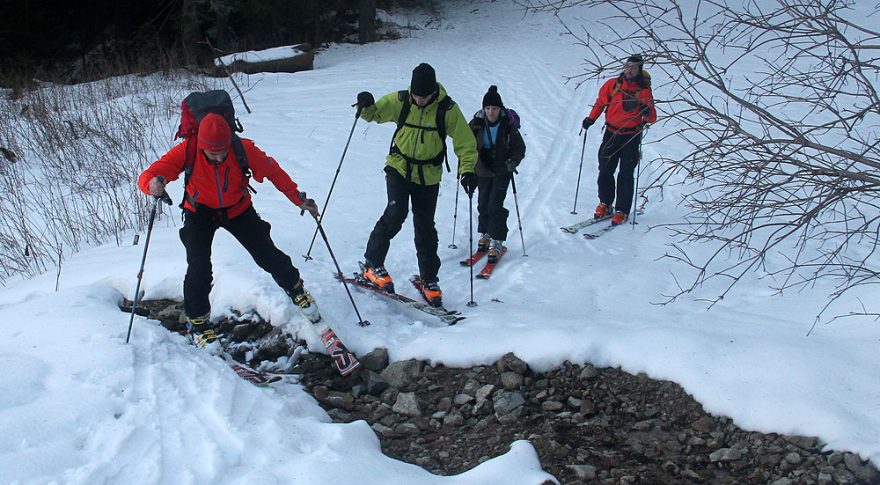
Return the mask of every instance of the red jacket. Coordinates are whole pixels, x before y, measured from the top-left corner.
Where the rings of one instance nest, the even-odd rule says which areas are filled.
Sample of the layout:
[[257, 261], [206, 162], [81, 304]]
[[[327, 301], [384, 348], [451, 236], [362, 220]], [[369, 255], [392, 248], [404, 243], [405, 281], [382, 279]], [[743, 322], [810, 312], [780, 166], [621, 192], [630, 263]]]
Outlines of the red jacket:
[[[247, 189], [248, 180], [244, 176], [233, 151], [230, 147], [226, 160], [219, 165], [215, 165], [206, 159], [201, 150], [198, 150], [186, 191], [184, 208], [194, 213], [196, 209], [190, 201], [215, 209], [227, 209], [227, 217], [232, 218], [242, 213], [251, 206], [251, 196]], [[259, 183], [267, 178], [292, 202], [298, 206], [303, 202], [299, 195], [298, 186], [278, 164], [275, 160], [254, 145], [253, 140], [242, 138], [242, 142], [253, 178]], [[176, 180], [184, 170], [187, 142], [185, 141], [176, 146], [146, 169], [138, 178], [138, 187], [149, 196], [149, 183], [155, 176], [163, 176], [168, 182]]]
[[[630, 134], [641, 131], [642, 123], [655, 123], [657, 116], [650, 86], [641, 86], [640, 80], [628, 81], [622, 76], [607, 80], [600, 90], [596, 101], [589, 116], [595, 122], [605, 109], [607, 129], [615, 133]], [[641, 111], [642, 105], [647, 105], [649, 109], [648, 115], [642, 115]]]

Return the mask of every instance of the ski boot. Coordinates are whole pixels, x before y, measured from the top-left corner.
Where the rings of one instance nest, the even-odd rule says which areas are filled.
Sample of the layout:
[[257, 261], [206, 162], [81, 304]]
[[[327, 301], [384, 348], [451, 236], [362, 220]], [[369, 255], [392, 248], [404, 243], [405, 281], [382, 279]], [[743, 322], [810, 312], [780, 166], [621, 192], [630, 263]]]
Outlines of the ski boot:
[[220, 338], [220, 334], [215, 332], [212, 325], [209, 320], [210, 313], [204, 315], [199, 317], [186, 317], [186, 325], [189, 337], [193, 344], [201, 348], [203, 348], [216, 341]]
[[389, 293], [395, 293], [392, 279], [383, 266], [374, 266], [364, 263], [360, 265], [362, 270], [360, 277], [367, 282]]
[[438, 284], [438, 279], [427, 280], [423, 279], [421, 281], [421, 286], [420, 290], [424, 299], [433, 307], [442, 307], [442, 292]]
[[313, 297], [303, 287], [303, 282], [301, 278], [288, 293], [293, 302], [295, 303], [304, 317], [312, 323], [316, 323], [322, 319], [317, 305]]

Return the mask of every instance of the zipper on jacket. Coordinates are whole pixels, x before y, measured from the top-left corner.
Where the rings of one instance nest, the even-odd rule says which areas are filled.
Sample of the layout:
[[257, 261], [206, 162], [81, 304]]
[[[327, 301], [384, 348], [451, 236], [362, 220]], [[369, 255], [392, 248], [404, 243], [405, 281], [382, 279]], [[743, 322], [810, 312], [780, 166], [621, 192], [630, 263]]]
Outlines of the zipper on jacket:
[[424, 108], [419, 108], [419, 116], [417, 136], [417, 143], [413, 146], [412, 158], [416, 159], [417, 146], [419, 138], [421, 138], [421, 143], [424, 144], [424, 130], [422, 126], [422, 122], [424, 113]]
[[224, 175], [223, 192], [228, 192], [229, 175], [230, 171], [230, 167], [227, 166]]
[[217, 184], [218, 194], [219, 208], [223, 208], [224, 207], [223, 203], [221, 185], [218, 167], [214, 166], [215, 175], [215, 179]]

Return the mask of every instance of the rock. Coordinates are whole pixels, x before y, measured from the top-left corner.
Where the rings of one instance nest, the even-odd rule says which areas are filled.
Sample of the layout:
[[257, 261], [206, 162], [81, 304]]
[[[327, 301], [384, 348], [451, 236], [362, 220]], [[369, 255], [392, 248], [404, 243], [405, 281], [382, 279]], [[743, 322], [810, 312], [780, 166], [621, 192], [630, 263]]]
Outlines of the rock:
[[838, 464], [843, 462], [843, 455], [841, 452], [833, 451], [828, 457], [827, 461], [830, 466], [835, 466]]
[[518, 407], [509, 413], [504, 415], [499, 415], [496, 411], [495, 415], [496, 419], [503, 425], [514, 425], [518, 423], [519, 419], [522, 414], [522, 407]]
[[528, 371], [528, 365], [512, 353], [507, 353], [496, 363], [496, 367], [499, 373], [503, 373], [509, 371], [522, 375], [526, 374]]
[[392, 408], [393, 411], [399, 414], [412, 417], [417, 416], [421, 416], [421, 410], [415, 393], [409, 392], [402, 392], [397, 396], [397, 400]]
[[581, 480], [594, 480], [597, 478], [597, 474], [596, 467], [589, 465], [567, 465], [569, 469], [573, 470], [577, 478]]
[[794, 483], [791, 479], [784, 477], [776, 480], [770, 483], [770, 485], [791, 485]]
[[595, 415], [597, 411], [596, 407], [592, 400], [586, 398], [583, 402], [580, 408], [580, 413], [586, 417], [590, 417]]
[[591, 365], [586, 365], [580, 373], [578, 378], [581, 380], [587, 381], [591, 380], [600, 375], [600, 371]]
[[475, 394], [476, 402], [475, 407], [481, 406], [484, 401], [491, 395], [495, 388], [495, 386], [491, 384], [488, 384], [478, 389]]
[[423, 367], [423, 362], [416, 360], [408, 360], [393, 363], [387, 366], [381, 373], [381, 377], [393, 387], [402, 390], [410, 390], [407, 388], [416, 382], [420, 374]]
[[791, 453], [786, 454], [784, 458], [785, 461], [791, 464], [796, 465], [802, 462], [802, 458], [799, 453], [793, 452], [789, 452]]
[[375, 396], [379, 396], [390, 387], [389, 383], [383, 379], [376, 371], [368, 370], [365, 372], [361, 372], [364, 380], [366, 393]]
[[462, 393], [463, 394], [458, 394], [454, 396], [453, 401], [454, 405], [459, 407], [470, 402], [475, 398], [470, 395]]
[[364, 368], [374, 372], [380, 372], [388, 366], [389, 363], [388, 350], [380, 347], [362, 356], [359, 356], [358, 359]]
[[525, 404], [525, 400], [521, 394], [517, 392], [507, 391], [497, 393], [493, 399], [493, 408], [496, 415], [501, 416], [508, 414]]
[[708, 433], [715, 428], [715, 423], [713, 419], [709, 416], [705, 416], [700, 418], [691, 424], [691, 427], [695, 430], [702, 433]]
[[720, 448], [709, 455], [710, 462], [726, 462], [738, 460], [742, 458], [742, 453], [738, 450], [734, 448]]
[[811, 450], [815, 448], [817, 444], [818, 440], [816, 437], [797, 436], [791, 435], [787, 435], [783, 437], [787, 441], [802, 449], [807, 450]]
[[567, 406], [574, 409], [580, 409], [583, 403], [583, 400], [581, 399], [576, 398], [570, 395], [566, 401]]
[[520, 388], [523, 384], [523, 376], [514, 372], [503, 372], [500, 377], [500, 380], [503, 387], [508, 390], [516, 390]]
[[393, 438], [398, 435], [390, 428], [380, 423], [375, 423], [370, 426], [375, 432], [386, 438]]
[[855, 483], [855, 477], [849, 470], [838, 468], [836, 468], [833, 474], [833, 478], [835, 483], [841, 485], [849, 485]]
[[647, 432], [653, 429], [655, 425], [655, 421], [650, 419], [649, 420], [645, 420], [637, 422], [632, 427], [638, 431]]
[[563, 403], [556, 401], [544, 401], [541, 406], [543, 411], [548, 412], [555, 412], [560, 410], [564, 407]]
[[443, 424], [449, 426], [461, 426], [464, 422], [464, 417], [460, 413], [456, 412], [452, 412], [448, 414], [443, 418]]
[[329, 391], [324, 399], [321, 399], [321, 402], [330, 406], [348, 411], [354, 410], [354, 396], [348, 393], [344, 393], [336, 391]]
[[412, 423], [406, 422], [408, 423], [401, 423], [394, 427], [394, 431], [399, 435], [409, 436], [421, 433], [419, 427]]
[[469, 395], [473, 396], [477, 390], [483, 385], [475, 379], [471, 378], [468, 379], [463, 387], [462, 392]]
[[869, 483], [876, 483], [877, 477], [877, 471], [869, 466], [866, 466], [858, 455], [851, 453], [844, 453], [843, 457], [843, 461], [847, 469], [854, 474], [857, 479], [861, 481], [865, 481]]

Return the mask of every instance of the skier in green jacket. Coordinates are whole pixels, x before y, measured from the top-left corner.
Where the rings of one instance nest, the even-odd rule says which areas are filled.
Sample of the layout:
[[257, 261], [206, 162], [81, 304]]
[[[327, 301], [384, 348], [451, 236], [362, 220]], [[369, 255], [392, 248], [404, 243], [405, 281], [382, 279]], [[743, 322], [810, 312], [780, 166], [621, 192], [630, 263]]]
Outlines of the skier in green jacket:
[[477, 155], [475, 138], [459, 107], [448, 96], [444, 87], [437, 82], [434, 68], [423, 62], [413, 69], [410, 90], [390, 93], [375, 101], [372, 93], [364, 91], [358, 94], [357, 105], [364, 120], [379, 123], [396, 122], [398, 127], [393, 136], [385, 167], [388, 202], [367, 243], [363, 273], [365, 279], [390, 292], [394, 291], [392, 280], [384, 266], [391, 239], [399, 232], [409, 212], [408, 205], [411, 200], [415, 242], [424, 299], [434, 306], [442, 306], [442, 293], [438, 284], [438, 273], [441, 263], [437, 254], [438, 238], [434, 218], [443, 166], [446, 155], [446, 135], [452, 138], [454, 151], [459, 161], [460, 182], [468, 195], [472, 196], [477, 185], [477, 177], [474, 171]]

